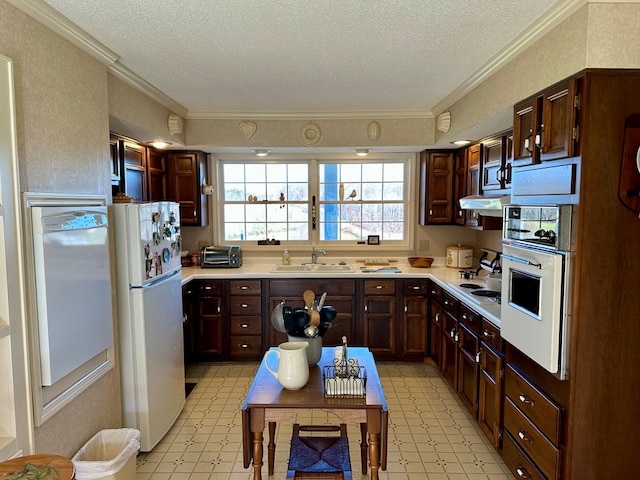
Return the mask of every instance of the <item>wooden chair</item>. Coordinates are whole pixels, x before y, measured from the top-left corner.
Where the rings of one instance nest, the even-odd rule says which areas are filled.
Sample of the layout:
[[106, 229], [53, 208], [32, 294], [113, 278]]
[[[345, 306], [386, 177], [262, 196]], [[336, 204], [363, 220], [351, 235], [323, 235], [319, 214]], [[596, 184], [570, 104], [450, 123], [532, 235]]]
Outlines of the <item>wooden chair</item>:
[[[352, 475], [349, 451], [349, 446], [345, 423], [339, 426], [331, 425], [304, 425], [294, 424], [287, 475], [286, 479], [321, 479], [352, 480]], [[300, 436], [300, 431], [307, 432], [340, 432], [340, 436]]]

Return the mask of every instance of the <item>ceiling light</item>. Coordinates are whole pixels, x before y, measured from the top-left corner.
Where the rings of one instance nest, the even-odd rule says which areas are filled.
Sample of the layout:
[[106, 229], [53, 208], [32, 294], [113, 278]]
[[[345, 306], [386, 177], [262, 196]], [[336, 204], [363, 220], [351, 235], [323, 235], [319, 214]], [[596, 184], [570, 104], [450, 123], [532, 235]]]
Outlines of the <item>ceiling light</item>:
[[269, 151], [267, 150], [261, 149], [263, 150], [254, 150], [255, 155], [259, 157], [266, 157], [269, 153]]
[[451, 142], [452, 144], [460, 146], [468, 145], [469, 144], [473, 142], [470, 140], [459, 140]]
[[159, 149], [163, 149], [166, 148], [171, 145], [171, 143], [161, 140], [155, 140], [150, 143], [151, 145], [152, 146]]
[[357, 156], [361, 156], [363, 157], [368, 155], [370, 150], [368, 149], [356, 149], [355, 152]]

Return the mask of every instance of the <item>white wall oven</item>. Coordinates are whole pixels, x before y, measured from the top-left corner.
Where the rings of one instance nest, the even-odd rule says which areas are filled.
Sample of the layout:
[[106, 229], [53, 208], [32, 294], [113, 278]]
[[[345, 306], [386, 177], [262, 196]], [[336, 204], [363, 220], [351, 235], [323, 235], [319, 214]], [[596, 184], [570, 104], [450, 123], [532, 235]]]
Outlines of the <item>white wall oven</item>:
[[502, 270], [501, 332], [503, 338], [544, 368], [562, 380], [568, 376], [568, 354], [567, 341], [570, 306], [570, 281], [572, 253], [571, 228], [572, 205], [552, 206], [525, 206], [507, 205], [504, 212]]

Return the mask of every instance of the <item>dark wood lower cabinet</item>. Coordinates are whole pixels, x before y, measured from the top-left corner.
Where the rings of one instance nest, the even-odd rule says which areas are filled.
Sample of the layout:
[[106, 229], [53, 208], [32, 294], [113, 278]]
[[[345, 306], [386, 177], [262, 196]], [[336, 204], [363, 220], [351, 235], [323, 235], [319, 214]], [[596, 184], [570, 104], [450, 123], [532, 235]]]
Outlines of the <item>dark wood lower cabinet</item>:
[[196, 355], [199, 360], [211, 360], [222, 359], [224, 354], [223, 323], [222, 280], [203, 280], [198, 282], [197, 313], [197, 324]]

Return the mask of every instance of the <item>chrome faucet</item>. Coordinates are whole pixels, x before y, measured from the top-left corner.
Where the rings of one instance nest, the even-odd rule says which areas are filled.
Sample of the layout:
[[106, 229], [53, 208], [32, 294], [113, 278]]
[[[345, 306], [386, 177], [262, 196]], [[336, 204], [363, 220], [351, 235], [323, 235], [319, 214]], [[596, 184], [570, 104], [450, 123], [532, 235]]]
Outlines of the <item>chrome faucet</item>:
[[[312, 247], [311, 261], [311, 265], [312, 264], [316, 265], [318, 256], [316, 252], [315, 247]], [[323, 249], [319, 249], [318, 252], [324, 256], [328, 253]]]

